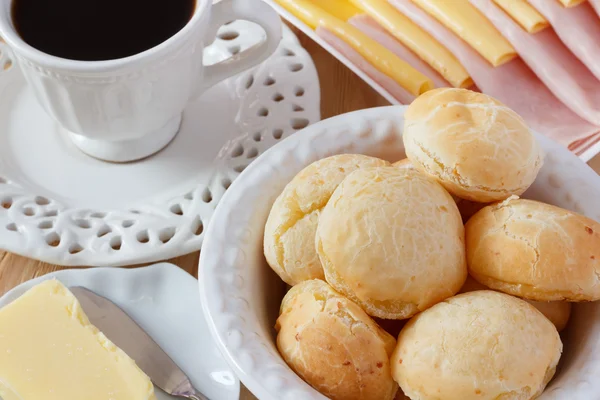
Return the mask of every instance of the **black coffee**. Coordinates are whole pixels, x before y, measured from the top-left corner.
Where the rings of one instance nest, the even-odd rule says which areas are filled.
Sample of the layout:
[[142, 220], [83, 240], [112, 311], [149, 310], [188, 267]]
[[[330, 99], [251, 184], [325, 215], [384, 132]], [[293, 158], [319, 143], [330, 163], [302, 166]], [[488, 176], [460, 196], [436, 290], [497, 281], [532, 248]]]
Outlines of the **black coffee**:
[[17, 31], [24, 41], [33, 47], [48, 54], [73, 60], [90, 61], [110, 60], [131, 56], [149, 49], [167, 40], [183, 28], [192, 17], [196, 4], [196, 0], [12, 0], [12, 19]]

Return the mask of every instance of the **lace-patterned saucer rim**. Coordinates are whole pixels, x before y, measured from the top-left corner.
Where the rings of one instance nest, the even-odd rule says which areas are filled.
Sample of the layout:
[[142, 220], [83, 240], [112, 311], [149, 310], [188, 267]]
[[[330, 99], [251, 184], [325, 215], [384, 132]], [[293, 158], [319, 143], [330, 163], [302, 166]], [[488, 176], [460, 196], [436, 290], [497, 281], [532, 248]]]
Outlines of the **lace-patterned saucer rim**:
[[[172, 258], [199, 250], [204, 239], [205, 230], [220, 199], [231, 184], [250, 163], [275, 143], [312, 123], [320, 121], [320, 94], [318, 76], [312, 59], [289, 28], [283, 24], [283, 39], [276, 53], [264, 63], [229, 80], [228, 84], [241, 104], [234, 117], [242, 135], [229, 138], [219, 152], [208, 156], [215, 160], [210, 171], [197, 174], [210, 177], [171, 197], [160, 195], [136, 204], [135, 208], [119, 210], [98, 208], [92, 209], [66, 205], [59, 197], [43, 196], [33, 192], [15, 176], [6, 173], [7, 166], [0, 156], [0, 249], [50, 263], [66, 266], [119, 266], [146, 263]], [[206, 57], [214, 62], [247, 49], [263, 39], [264, 32], [257, 25], [244, 21], [233, 21], [220, 29], [215, 42], [205, 50]], [[4, 92], [16, 80], [23, 79], [15, 65], [10, 50], [0, 39], [0, 92]]]
[[[405, 106], [391, 106], [359, 111], [328, 119], [313, 125], [269, 150], [255, 163], [250, 166], [224, 196], [208, 229], [199, 264], [199, 289], [202, 299], [203, 311], [217, 345], [244, 385], [261, 400], [320, 400], [325, 398], [296, 375], [286, 364], [279, 354], [275, 344], [274, 326], [279, 312], [280, 302], [287, 288], [266, 263], [263, 253], [263, 229], [272, 204], [288, 182], [302, 169], [314, 161], [336, 154], [359, 153], [396, 161], [405, 156], [401, 136]], [[557, 374], [539, 400], [586, 400], [597, 398], [600, 391], [600, 341], [594, 338], [600, 337], [600, 302], [575, 304], [565, 342], [565, 351]], [[545, 163], [534, 184], [523, 196], [566, 208], [600, 221], [600, 179], [595, 172], [575, 155], [542, 135], [535, 133], [546, 154]]]

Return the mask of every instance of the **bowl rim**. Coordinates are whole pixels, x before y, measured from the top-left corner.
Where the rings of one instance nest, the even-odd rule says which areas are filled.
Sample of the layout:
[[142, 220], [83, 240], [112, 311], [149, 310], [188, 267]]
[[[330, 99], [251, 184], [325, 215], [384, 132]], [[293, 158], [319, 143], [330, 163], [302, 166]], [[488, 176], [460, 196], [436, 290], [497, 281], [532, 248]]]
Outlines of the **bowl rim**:
[[[237, 276], [234, 266], [236, 261], [227, 245], [231, 245], [232, 231], [239, 236], [249, 234], [248, 228], [231, 220], [230, 211], [239, 206], [241, 200], [247, 200], [244, 194], [256, 188], [257, 179], [266, 181], [275, 179], [266, 173], [279, 174], [277, 167], [294, 155], [307, 164], [333, 154], [352, 153], [353, 141], [370, 140], [385, 142], [386, 137], [375, 131], [401, 122], [407, 106], [386, 106], [346, 113], [318, 122], [287, 138], [271, 148], [254, 161], [231, 186], [216, 209], [201, 250], [198, 273], [203, 312], [217, 346], [245, 386], [260, 399], [278, 400], [303, 398], [318, 399], [326, 398], [300, 379], [289, 367], [281, 369], [282, 360], [280, 356], [266, 353], [267, 341], [272, 344], [270, 339], [253, 330], [253, 321], [247, 320], [249, 302], [244, 298], [243, 291], [247, 289], [246, 276]], [[565, 148], [538, 133], [534, 132], [546, 154], [543, 170], [550, 170], [545, 174], [540, 195], [550, 197], [560, 188], [562, 193], [572, 193], [562, 201], [569, 202], [570, 206], [561, 206], [600, 221], [600, 204], [596, 205], [589, 199], [600, 198], [600, 177], [585, 163]], [[570, 385], [567, 391], [561, 387], [552, 390], [551, 395], [542, 399], [577, 399], [561, 396], [573, 392]], [[580, 392], [593, 393], [600, 390], [600, 382], [581, 388]], [[239, 300], [237, 309], [229, 309], [225, 301], [233, 296]], [[219, 287], [219, 278], [228, 283], [225, 292]], [[588, 370], [588, 374], [600, 372], [600, 361], [598, 368]], [[239, 324], [232, 329], [231, 321], [237, 318]], [[296, 389], [295, 396], [288, 397]], [[260, 229], [262, 239], [263, 225]], [[583, 400], [588, 397], [576, 397]], [[252, 368], [245, 367], [251, 363]]]

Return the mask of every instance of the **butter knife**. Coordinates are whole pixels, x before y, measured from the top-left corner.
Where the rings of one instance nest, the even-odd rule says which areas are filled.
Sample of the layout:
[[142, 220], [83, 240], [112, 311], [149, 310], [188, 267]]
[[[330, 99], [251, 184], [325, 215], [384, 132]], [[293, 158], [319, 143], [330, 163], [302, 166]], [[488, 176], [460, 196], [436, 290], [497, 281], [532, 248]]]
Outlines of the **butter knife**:
[[210, 400], [193, 387], [188, 377], [146, 332], [126, 313], [118, 306], [109, 300], [83, 287], [71, 287], [70, 290], [79, 301], [83, 310], [92, 324], [98, 328], [107, 338], [133, 359], [141, 370], [148, 375], [154, 384], [168, 394], [193, 400]]

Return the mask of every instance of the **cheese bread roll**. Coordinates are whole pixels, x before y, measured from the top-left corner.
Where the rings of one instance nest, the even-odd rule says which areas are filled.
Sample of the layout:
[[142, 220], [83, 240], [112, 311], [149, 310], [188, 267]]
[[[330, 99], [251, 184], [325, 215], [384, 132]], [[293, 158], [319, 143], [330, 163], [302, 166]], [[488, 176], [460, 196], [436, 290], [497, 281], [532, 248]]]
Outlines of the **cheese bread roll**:
[[337, 290], [360, 305], [370, 315], [387, 319], [405, 319], [458, 292], [466, 278], [464, 239], [464, 228], [456, 204], [446, 190], [434, 180], [416, 170], [391, 167], [363, 168], [352, 173], [339, 185], [321, 214], [316, 236], [316, 249], [324, 269], [326, 280]]
[[[558, 332], [561, 332], [566, 326], [570, 317], [571, 309], [571, 303], [564, 301], [538, 301], [523, 299], [532, 305], [548, 318], [555, 326]], [[470, 276], [469, 276], [459, 293], [464, 293], [481, 290], [490, 290], [488, 287], [478, 282]]]
[[340, 182], [350, 173], [361, 167], [383, 166], [390, 165], [387, 161], [362, 155], [345, 154], [330, 157], [320, 160], [310, 165], [297, 174], [276, 200], [271, 210], [265, 227], [264, 238], [264, 252], [268, 263], [275, 272], [287, 283], [292, 286], [305, 280], [312, 279], [324, 279], [323, 271], [315, 249], [315, 233], [321, 209], [326, 205], [331, 195]]
[[332, 289], [328, 284], [320, 280], [310, 280], [299, 284], [292, 288], [283, 299], [280, 315], [276, 324], [278, 349], [286, 362], [298, 375], [324, 395], [334, 400], [392, 400], [398, 390], [398, 386], [392, 379], [389, 358], [395, 346], [395, 339], [380, 327], [357, 305]]
[[[487, 204], [483, 203], [479, 203], [463, 199], [451, 194], [452, 197], [456, 203], [461, 214], [464, 223], [477, 211], [486, 206]], [[395, 167], [407, 169], [417, 170], [407, 157], [392, 164]]]
[[398, 161], [392, 164], [393, 166], [403, 168], [410, 169], [414, 169], [414, 166], [407, 157], [403, 159]]
[[473, 216], [466, 225], [466, 246], [468, 266], [471, 276], [484, 285], [516, 296], [541, 301], [567, 300], [572, 301], [600, 301], [600, 223], [570, 211], [536, 201], [511, 198], [503, 202], [486, 207]]
[[405, 124], [403, 138], [407, 156], [417, 168], [437, 179], [451, 193], [462, 198], [482, 203], [503, 200], [514, 194], [520, 195], [533, 183], [543, 163], [542, 151], [535, 137], [521, 117], [512, 110], [490, 96], [463, 89], [446, 88], [433, 90], [417, 98], [408, 108], [405, 114]]
[[393, 375], [403, 391], [409, 398], [423, 400], [470, 400], [493, 399], [529, 400], [537, 398], [554, 375], [562, 350], [562, 342], [554, 325], [529, 303], [515, 297], [492, 291], [476, 291], [453, 297], [432, 307], [410, 320], [401, 332], [391, 360]]

